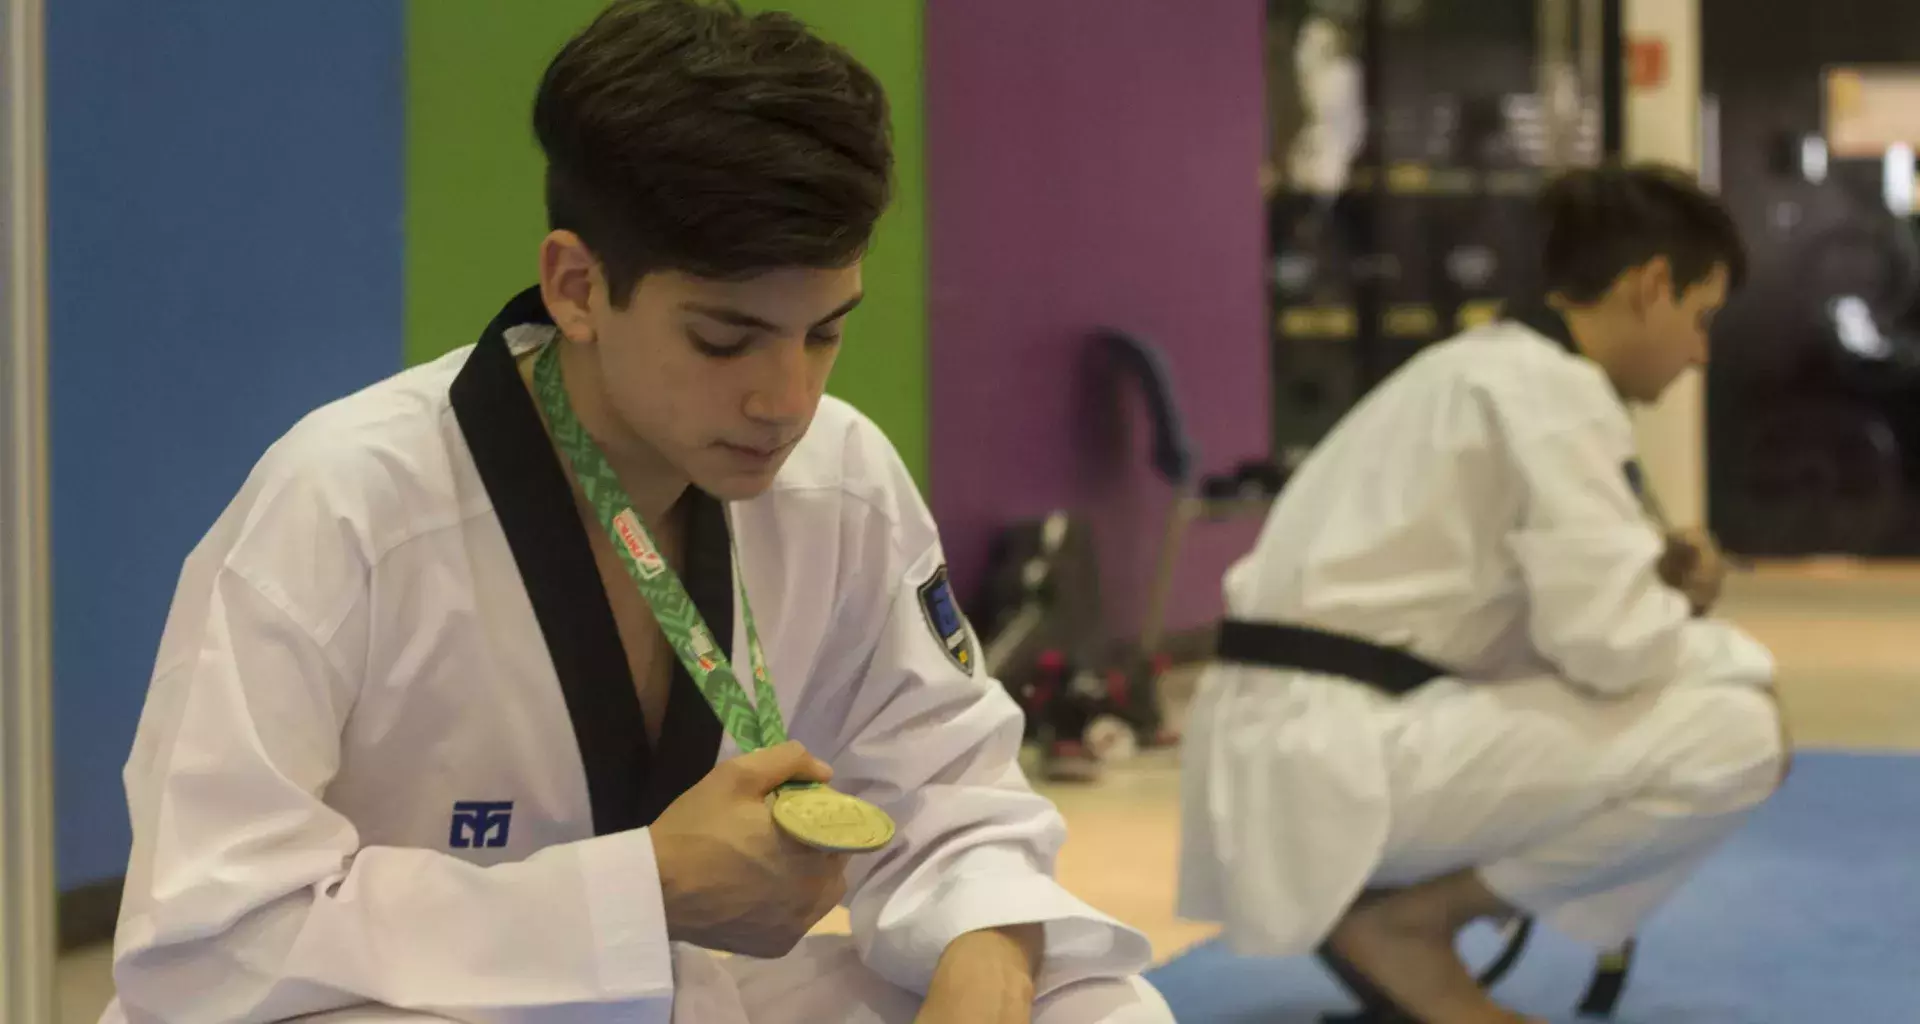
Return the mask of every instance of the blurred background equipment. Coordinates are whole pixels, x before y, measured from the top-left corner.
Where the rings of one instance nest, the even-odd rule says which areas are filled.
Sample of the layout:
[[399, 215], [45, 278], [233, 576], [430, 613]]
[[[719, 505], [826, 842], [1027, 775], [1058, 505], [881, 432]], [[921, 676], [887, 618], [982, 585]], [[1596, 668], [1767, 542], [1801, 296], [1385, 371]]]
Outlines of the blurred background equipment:
[[1137, 643], [1123, 646], [1117, 657], [1119, 672], [1143, 745], [1168, 746], [1178, 739], [1165, 730], [1157, 680], [1172, 660], [1164, 646], [1169, 605], [1188, 530], [1196, 523], [1263, 518], [1285, 483], [1285, 472], [1267, 460], [1244, 460], [1230, 473], [1199, 475], [1199, 454], [1185, 430], [1168, 361], [1154, 343], [1126, 331], [1102, 328], [1091, 336], [1097, 359], [1116, 372], [1108, 377], [1117, 390], [1131, 388], [1143, 397], [1150, 432], [1153, 468], [1172, 494]]
[[1617, 0], [1488, 0], [1477, 2], [1268, 0], [1269, 232], [1274, 459], [1289, 468], [1367, 391], [1422, 348], [1467, 327], [1491, 321], [1505, 302], [1536, 290], [1532, 198], [1555, 168], [1591, 163], [1620, 152], [1620, 6]]
[[1168, 747], [1178, 740], [1166, 727], [1158, 682], [1174, 661], [1164, 646], [1169, 605], [1186, 535], [1194, 523], [1263, 517], [1284, 483], [1285, 473], [1266, 460], [1244, 460], [1230, 472], [1200, 476], [1198, 451], [1185, 429], [1167, 356], [1155, 343], [1127, 331], [1103, 327], [1088, 335], [1088, 365], [1092, 389], [1108, 400], [1108, 412], [1118, 417], [1137, 405], [1144, 410], [1150, 467], [1171, 492], [1166, 522], [1149, 587], [1146, 613], [1138, 637], [1115, 636], [1103, 608], [1097, 548], [1089, 521], [1058, 509], [1043, 519], [1009, 524], [993, 540], [986, 579], [975, 601], [988, 671], [1003, 683], [1028, 712], [1027, 737], [1044, 745], [1049, 775], [1083, 781], [1097, 776], [1098, 762], [1123, 759], [1141, 747]]
[[[1025, 713], [1025, 739], [1040, 746], [1042, 771], [1050, 780], [1094, 782], [1104, 763], [1128, 758], [1138, 747], [1136, 729], [1156, 725], [1130, 713], [1135, 695], [1102, 666], [1109, 644], [1102, 615], [1097, 557], [1086, 523], [1057, 510], [1041, 520], [1009, 525], [993, 539], [986, 583], [978, 600], [984, 670], [1003, 685]], [[1142, 698], [1154, 699], [1151, 679]]]
[[1753, 280], [1715, 325], [1707, 389], [1709, 522], [1728, 549], [1753, 557], [1828, 555], [1910, 558], [1920, 553], [1920, 227], [1914, 204], [1915, 147], [1920, 145], [1920, 7], [1886, 0], [1863, 0], [1837, 5], [1777, 5], [1762, 19], [1736, 0], [1703, 0], [1702, 113], [1705, 165], [1746, 235], [1754, 256]]

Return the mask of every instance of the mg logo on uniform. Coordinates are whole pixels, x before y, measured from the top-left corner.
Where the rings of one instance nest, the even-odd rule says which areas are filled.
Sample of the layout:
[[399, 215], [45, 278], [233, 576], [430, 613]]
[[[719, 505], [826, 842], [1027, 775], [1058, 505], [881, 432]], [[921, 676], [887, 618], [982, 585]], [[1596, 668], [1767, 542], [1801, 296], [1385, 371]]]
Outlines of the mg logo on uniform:
[[458, 849], [505, 848], [508, 844], [512, 807], [512, 801], [497, 802], [462, 801], [455, 803], [451, 821], [450, 848]]

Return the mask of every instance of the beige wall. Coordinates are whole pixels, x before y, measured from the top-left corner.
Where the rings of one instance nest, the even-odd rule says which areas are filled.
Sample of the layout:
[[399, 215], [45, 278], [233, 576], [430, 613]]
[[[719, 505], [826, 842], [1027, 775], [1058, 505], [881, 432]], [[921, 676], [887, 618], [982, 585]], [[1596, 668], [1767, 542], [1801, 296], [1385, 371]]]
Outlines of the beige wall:
[[[1655, 160], [1698, 171], [1700, 162], [1699, 0], [1624, 0], [1624, 17], [1628, 39], [1658, 38], [1666, 44], [1668, 77], [1658, 88], [1636, 89], [1629, 82], [1625, 116], [1625, 157], [1630, 160]], [[1638, 413], [1637, 426], [1643, 462], [1649, 478], [1675, 525], [1703, 523], [1705, 514], [1704, 388], [1699, 373], [1689, 373], [1673, 386], [1660, 404]]]

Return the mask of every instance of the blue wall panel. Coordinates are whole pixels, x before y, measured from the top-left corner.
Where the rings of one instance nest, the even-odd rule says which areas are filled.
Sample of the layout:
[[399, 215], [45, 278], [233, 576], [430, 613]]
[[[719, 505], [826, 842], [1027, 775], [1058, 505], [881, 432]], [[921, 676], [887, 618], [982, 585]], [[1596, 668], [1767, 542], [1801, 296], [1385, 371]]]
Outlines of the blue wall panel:
[[308, 409], [397, 370], [401, 360], [404, 46], [402, 5], [391, 0], [154, 3], [150, 0], [62, 0], [48, 5], [56, 749], [59, 876], [63, 888], [121, 874], [130, 843], [120, 779], [180, 562], [223, 508], [260, 452]]

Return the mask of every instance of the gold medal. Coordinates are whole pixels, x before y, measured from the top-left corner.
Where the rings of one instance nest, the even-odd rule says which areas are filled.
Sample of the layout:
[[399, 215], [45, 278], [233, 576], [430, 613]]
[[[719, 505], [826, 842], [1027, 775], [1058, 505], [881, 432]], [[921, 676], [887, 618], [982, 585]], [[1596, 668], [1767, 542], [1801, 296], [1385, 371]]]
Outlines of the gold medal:
[[880, 849], [892, 841], [896, 824], [883, 810], [869, 802], [817, 784], [781, 787], [769, 797], [774, 821], [795, 840], [819, 849], [835, 852], [863, 853]]

